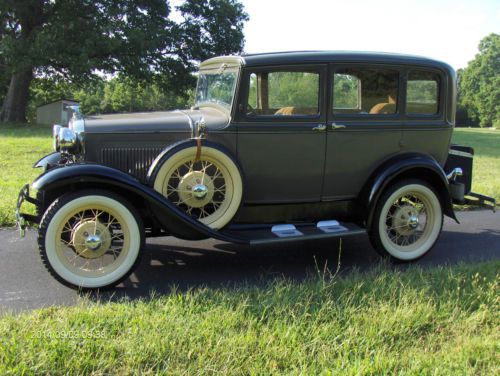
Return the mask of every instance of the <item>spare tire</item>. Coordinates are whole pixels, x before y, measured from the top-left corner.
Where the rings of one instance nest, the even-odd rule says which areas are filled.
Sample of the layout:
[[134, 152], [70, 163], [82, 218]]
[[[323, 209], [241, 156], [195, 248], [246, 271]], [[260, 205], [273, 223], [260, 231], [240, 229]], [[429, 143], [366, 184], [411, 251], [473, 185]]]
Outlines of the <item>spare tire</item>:
[[197, 147], [192, 143], [186, 143], [185, 145], [175, 149], [165, 155], [162, 162], [155, 168], [153, 184], [154, 189], [162, 194], [169, 200], [187, 213], [213, 229], [220, 229], [231, 221], [239, 208], [242, 200], [243, 186], [241, 175], [238, 166], [228, 154], [213, 146], [202, 146], [200, 155], [197, 156]]

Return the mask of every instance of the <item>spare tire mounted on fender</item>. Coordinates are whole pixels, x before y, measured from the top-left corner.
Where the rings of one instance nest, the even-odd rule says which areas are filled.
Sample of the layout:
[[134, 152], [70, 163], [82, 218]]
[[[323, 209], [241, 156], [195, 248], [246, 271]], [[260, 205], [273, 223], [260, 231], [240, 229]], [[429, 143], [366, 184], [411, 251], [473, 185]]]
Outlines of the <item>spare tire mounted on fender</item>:
[[220, 229], [230, 222], [239, 208], [242, 197], [243, 185], [239, 168], [230, 156], [214, 147], [204, 146], [200, 149], [188, 142], [184, 147], [178, 149], [166, 158], [157, 168], [153, 185], [154, 189], [161, 193], [176, 205], [187, 213], [213, 229]]

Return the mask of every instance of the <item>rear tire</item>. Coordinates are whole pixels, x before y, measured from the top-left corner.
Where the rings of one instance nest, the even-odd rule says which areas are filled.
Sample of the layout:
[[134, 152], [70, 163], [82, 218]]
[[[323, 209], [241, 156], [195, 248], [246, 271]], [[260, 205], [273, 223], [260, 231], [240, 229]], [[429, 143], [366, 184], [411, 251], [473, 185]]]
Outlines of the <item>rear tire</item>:
[[411, 261], [421, 258], [431, 250], [440, 235], [443, 223], [443, 213], [439, 198], [435, 191], [430, 185], [423, 181], [415, 179], [407, 179], [399, 182], [385, 191], [377, 202], [369, 232], [371, 242], [375, 249], [383, 256], [395, 260], [404, 262]]
[[119, 283], [130, 275], [138, 264], [142, 247], [144, 243], [144, 231], [140, 217], [132, 205], [120, 196], [110, 192], [97, 190], [86, 190], [62, 196], [54, 201], [45, 212], [40, 224], [38, 234], [38, 241], [40, 253], [43, 263], [52, 275], [60, 282], [72, 288], [92, 289], [110, 287]]

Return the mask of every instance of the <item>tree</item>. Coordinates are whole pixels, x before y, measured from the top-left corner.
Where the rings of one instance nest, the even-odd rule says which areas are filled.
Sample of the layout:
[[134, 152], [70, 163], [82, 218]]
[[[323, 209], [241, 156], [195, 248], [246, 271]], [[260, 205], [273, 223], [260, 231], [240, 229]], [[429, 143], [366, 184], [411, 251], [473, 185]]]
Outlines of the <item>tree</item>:
[[469, 116], [478, 121], [481, 127], [490, 126], [500, 122], [500, 35], [493, 33], [482, 39], [479, 45], [479, 52], [463, 71], [459, 71], [459, 106], [465, 107]]
[[31, 82], [35, 76], [65, 79], [78, 84], [85, 82], [98, 72], [107, 73], [121, 73], [134, 78], [148, 81], [156, 77], [162, 88], [182, 93], [192, 82], [192, 72], [197, 61], [213, 55], [240, 52], [243, 46], [243, 24], [248, 18], [238, 0], [187, 0], [177, 9], [181, 16], [179, 21], [173, 21], [171, 5], [165, 0], [64, 0], [1, 0], [0, 5], [0, 61], [9, 77], [9, 84], [0, 113], [0, 121], [24, 121]]

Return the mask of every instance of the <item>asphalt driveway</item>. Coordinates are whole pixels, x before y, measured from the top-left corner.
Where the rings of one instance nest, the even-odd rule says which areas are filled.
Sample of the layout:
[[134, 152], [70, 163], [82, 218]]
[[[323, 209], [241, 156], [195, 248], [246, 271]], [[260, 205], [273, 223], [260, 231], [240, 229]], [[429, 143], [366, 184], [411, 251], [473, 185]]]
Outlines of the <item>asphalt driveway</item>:
[[[353, 268], [365, 269], [381, 260], [371, 247], [366, 236], [359, 236], [333, 241], [314, 241], [292, 244], [254, 247], [243, 247], [212, 240], [197, 242], [187, 242], [168, 237], [149, 240], [139, 267], [129, 279], [116, 288], [92, 295], [92, 299], [101, 300], [118, 299], [124, 296], [133, 299], [150, 296], [152, 289], [161, 294], [168, 294], [174, 286], [181, 291], [200, 286], [214, 288], [238, 286], [243, 283], [263, 284], [277, 277], [283, 277], [299, 281], [326, 268], [335, 269], [340, 265], [340, 271], [347, 272]], [[80, 297], [79, 293], [63, 286], [53, 279], [44, 268], [39, 258], [36, 247], [36, 233], [30, 230], [24, 239], [19, 238], [17, 231], [3, 228], [0, 232], [0, 311], [19, 311], [53, 305], [71, 305], [76, 303]], [[424, 266], [452, 264], [462, 262], [478, 262], [483, 260], [500, 259], [500, 214], [489, 211], [458, 212], [460, 225], [446, 218], [441, 237], [433, 250], [417, 263]]]

